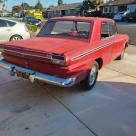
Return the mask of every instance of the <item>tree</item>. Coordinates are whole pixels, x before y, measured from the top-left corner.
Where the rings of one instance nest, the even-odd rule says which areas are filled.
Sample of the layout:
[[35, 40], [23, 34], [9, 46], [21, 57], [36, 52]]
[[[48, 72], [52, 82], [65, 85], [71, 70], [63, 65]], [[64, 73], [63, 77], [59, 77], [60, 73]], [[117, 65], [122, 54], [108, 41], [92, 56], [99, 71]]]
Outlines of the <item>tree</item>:
[[22, 3], [21, 6], [22, 6], [24, 10], [29, 10], [30, 9], [30, 5], [27, 3]]
[[96, 4], [99, 5], [103, 3], [103, 0], [96, 0]]
[[0, 0], [0, 4], [1, 3], [5, 2], [5, 0]]
[[23, 10], [22, 6], [16, 5], [12, 7], [12, 12], [13, 14], [18, 13], [22, 13], [23, 11]]
[[43, 10], [42, 9], [43, 7], [41, 2], [42, 1], [38, 0], [37, 4], [35, 5], [35, 9]]
[[63, 4], [63, 0], [58, 0], [58, 5], [62, 5]]
[[5, 4], [7, 0], [0, 0], [0, 4], [2, 4], [2, 9], [4, 9], [6, 4]]
[[83, 15], [86, 15], [89, 10], [94, 9], [92, 10], [96, 9], [97, 5], [96, 6], [96, 2], [92, 2], [89, 0], [84, 0], [83, 3], [82, 8], [81, 6], [81, 11]]

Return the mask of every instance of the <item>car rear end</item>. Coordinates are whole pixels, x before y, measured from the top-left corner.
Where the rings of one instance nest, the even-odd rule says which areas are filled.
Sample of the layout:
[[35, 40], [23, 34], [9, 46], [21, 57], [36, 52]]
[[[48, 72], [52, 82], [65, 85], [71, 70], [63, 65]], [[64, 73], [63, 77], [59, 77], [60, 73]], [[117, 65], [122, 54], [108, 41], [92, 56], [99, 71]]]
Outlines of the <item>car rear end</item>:
[[[10, 71], [11, 75], [15, 75], [28, 79], [32, 82], [36, 80], [39, 80], [47, 82], [56, 85], [60, 86], [67, 87], [71, 86], [79, 82], [84, 78], [88, 68], [84, 62], [84, 59], [80, 62], [79, 58], [77, 61], [73, 61], [73, 60], [81, 57], [84, 52], [88, 51], [88, 47], [90, 38], [90, 32], [92, 29], [92, 22], [88, 21], [87, 19], [85, 20], [81, 20], [77, 21], [77, 19], [73, 20], [73, 16], [70, 22], [70, 20], [62, 20], [63, 18], [59, 21], [54, 19], [55, 20], [50, 20], [48, 23], [49, 26], [45, 25], [45, 28], [43, 27], [37, 38], [33, 39], [15, 42], [8, 43], [0, 46], [2, 50], [3, 59], [4, 60], [0, 61], [0, 66]], [[51, 30], [51, 26], [55, 26], [56, 28]], [[62, 28], [63, 25], [63, 30]], [[78, 54], [80, 53], [81, 55]]]
[[22, 78], [30, 80], [32, 82], [36, 81], [37, 80], [43, 81], [56, 85], [64, 87], [68, 87], [73, 85], [74, 83], [75, 85], [75, 74], [77, 77], [76, 73], [69, 73], [69, 71], [65, 63], [66, 63], [66, 59], [64, 55], [57, 54], [53, 53], [41, 52], [30, 50], [15, 47], [5, 46], [3, 48], [1, 44], [1, 48], [0, 46], [2, 52], [3, 60], [0, 61], [0, 67], [1, 67], [11, 72], [9, 73], [14, 76], [15, 75]]

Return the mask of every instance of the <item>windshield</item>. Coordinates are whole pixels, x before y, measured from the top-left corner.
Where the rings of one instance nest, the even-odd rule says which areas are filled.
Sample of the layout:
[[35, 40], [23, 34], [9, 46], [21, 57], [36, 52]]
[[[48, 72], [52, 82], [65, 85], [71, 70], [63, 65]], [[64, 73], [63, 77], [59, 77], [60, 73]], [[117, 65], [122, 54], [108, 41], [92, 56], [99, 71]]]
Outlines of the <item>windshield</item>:
[[90, 22], [76, 21], [49, 21], [41, 30], [38, 35], [39, 36], [56, 36], [69, 37], [73, 38], [88, 39], [89, 37], [90, 30], [91, 26], [91, 23]]

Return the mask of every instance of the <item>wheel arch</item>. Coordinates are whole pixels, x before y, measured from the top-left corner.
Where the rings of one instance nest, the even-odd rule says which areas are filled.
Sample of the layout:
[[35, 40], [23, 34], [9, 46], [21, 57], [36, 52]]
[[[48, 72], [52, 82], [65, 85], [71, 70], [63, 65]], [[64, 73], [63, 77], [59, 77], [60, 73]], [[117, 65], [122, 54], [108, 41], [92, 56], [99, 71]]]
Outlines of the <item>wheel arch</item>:
[[15, 36], [20, 36], [23, 40], [23, 37], [19, 34], [14, 34], [10, 37], [9, 41], [11, 41], [11, 39]]
[[125, 43], [125, 48], [129, 47], [128, 46], [128, 42]]
[[99, 69], [101, 69], [103, 65], [103, 59], [102, 58], [98, 58], [94, 60], [98, 63], [99, 66]]

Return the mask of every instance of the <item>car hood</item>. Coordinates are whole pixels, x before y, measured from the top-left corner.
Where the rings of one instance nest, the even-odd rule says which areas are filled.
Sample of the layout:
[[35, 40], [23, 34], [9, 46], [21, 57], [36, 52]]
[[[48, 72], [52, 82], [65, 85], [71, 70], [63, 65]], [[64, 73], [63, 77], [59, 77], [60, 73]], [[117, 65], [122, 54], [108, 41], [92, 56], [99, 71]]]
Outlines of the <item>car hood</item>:
[[84, 40], [63, 38], [46, 37], [36, 37], [38, 38], [34, 38], [27, 40], [13, 41], [3, 44], [6, 49], [6, 46], [10, 47], [14, 47], [15, 49], [15, 47], [23, 50], [28, 49], [35, 51], [47, 52], [50, 53], [63, 54], [69, 51], [74, 50], [82, 46], [90, 45], [89, 44], [89, 43], [86, 39], [84, 42]]

